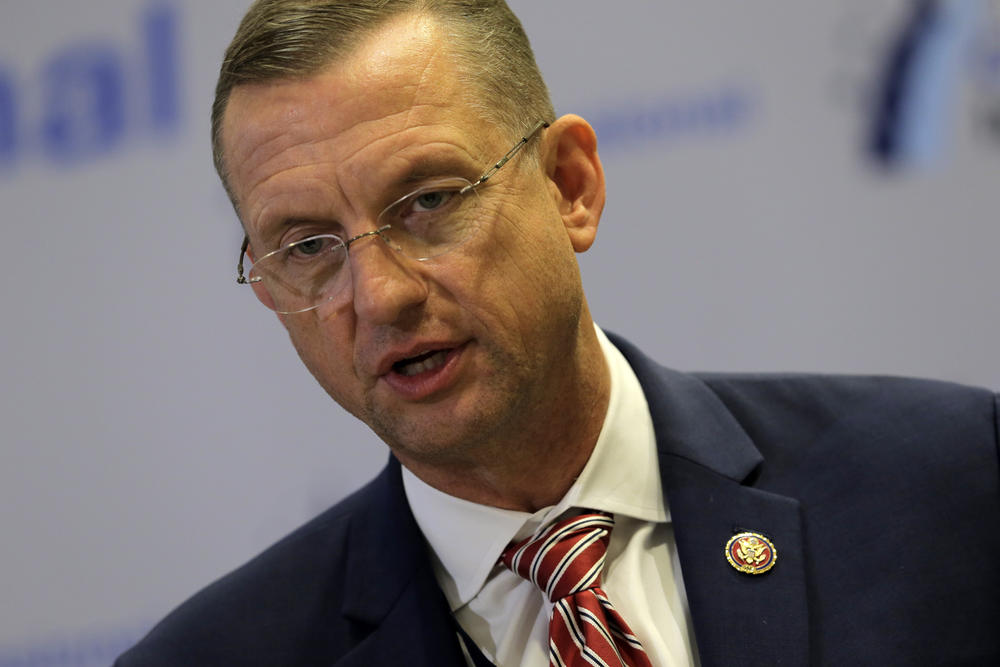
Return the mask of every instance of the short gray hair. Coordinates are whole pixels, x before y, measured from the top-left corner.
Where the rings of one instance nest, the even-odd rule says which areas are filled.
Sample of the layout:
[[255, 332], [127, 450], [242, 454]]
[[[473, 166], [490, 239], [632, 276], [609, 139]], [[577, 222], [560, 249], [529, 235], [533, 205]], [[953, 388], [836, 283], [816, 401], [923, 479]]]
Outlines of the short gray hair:
[[307, 78], [347, 55], [366, 37], [395, 17], [409, 13], [429, 15], [450, 34], [449, 46], [453, 49], [466, 84], [481, 94], [477, 105], [486, 119], [511, 136], [519, 136], [538, 120], [553, 121], [555, 116], [549, 94], [520, 21], [503, 0], [256, 0], [247, 12], [225, 54], [215, 92], [211, 121], [213, 158], [217, 172], [232, 199], [221, 142], [222, 121], [231, 92], [238, 85], [292, 78]]

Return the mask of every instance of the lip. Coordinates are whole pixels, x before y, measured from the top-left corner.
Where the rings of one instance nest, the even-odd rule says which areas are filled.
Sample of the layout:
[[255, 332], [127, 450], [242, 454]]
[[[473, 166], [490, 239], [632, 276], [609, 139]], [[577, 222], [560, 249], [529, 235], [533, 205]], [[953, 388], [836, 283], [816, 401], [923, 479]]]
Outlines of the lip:
[[376, 367], [375, 376], [382, 377], [393, 372], [393, 366], [398, 362], [441, 350], [449, 350], [462, 347], [466, 344], [449, 341], [420, 341], [409, 345], [391, 350], [380, 359]]
[[[415, 401], [427, 398], [451, 387], [457, 380], [460, 362], [469, 342], [458, 344], [422, 344], [414, 346], [405, 353], [394, 353], [385, 357], [380, 364], [379, 380], [389, 387], [396, 395], [406, 400]], [[447, 351], [444, 363], [433, 369], [411, 376], [402, 375], [394, 370], [393, 365], [399, 361], [429, 353], [443, 350]]]

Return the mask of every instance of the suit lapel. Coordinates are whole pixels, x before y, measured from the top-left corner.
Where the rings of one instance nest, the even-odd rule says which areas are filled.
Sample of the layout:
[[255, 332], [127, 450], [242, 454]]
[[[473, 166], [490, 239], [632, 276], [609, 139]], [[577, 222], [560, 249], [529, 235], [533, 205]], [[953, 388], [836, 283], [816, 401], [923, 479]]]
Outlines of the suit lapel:
[[[759, 451], [720, 400], [698, 378], [661, 368], [620, 338], [611, 337], [632, 366], [644, 390], [654, 422], [662, 478], [675, 533], [683, 577], [702, 666], [730, 664], [774, 664], [803, 665], [809, 662], [807, 587], [799, 505], [796, 500], [752, 487], [763, 461]], [[739, 572], [726, 561], [725, 545], [734, 534], [746, 531], [761, 533], [772, 540], [777, 552], [777, 563], [769, 572], [753, 576]]]
[[370, 667], [378, 665], [390, 666], [403, 665], [418, 667], [465, 667], [454, 623], [449, 615], [442, 614], [435, 601], [441, 594], [435, 582], [421, 578], [413, 580], [391, 607], [376, 628], [353, 650], [336, 664], [340, 667]]
[[[741, 485], [693, 463], [672, 458], [669, 454], [661, 454], [661, 469], [674, 525], [679, 557], [701, 659], [703, 665], [742, 664], [808, 665], [808, 610], [799, 507], [797, 501]], [[774, 567], [764, 574], [751, 575], [738, 572], [725, 558], [725, 546], [732, 535], [745, 531], [761, 533], [774, 543], [778, 555]]]
[[373, 502], [367, 505], [365, 511], [353, 518], [350, 529], [343, 615], [356, 623], [361, 635], [366, 629], [370, 632], [353, 650], [336, 664], [344, 666], [409, 665], [415, 667], [465, 667], [454, 622], [446, 601], [435, 580], [422, 535], [411, 514], [403, 489], [398, 462], [393, 458], [375, 483]]

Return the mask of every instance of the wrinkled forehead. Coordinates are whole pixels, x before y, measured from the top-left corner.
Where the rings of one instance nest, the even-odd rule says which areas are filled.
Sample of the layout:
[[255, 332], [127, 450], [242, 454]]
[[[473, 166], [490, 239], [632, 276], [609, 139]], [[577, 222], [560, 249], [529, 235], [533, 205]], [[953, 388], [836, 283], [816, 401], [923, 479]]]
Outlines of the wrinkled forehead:
[[450, 50], [432, 25], [391, 26], [366, 42], [349, 58], [308, 77], [242, 85], [233, 90], [224, 119], [222, 136], [230, 188], [240, 219], [251, 236], [293, 220], [333, 219], [345, 225], [375, 211], [391, 195], [400, 196], [419, 179], [454, 175], [473, 181], [507, 146], [502, 131], [486, 122], [467, 94]]
[[469, 139], [483, 150], [502, 134], [496, 128], [480, 122], [480, 115], [476, 110], [481, 103], [442, 28], [431, 19], [420, 15], [406, 15], [393, 20], [361, 42], [349, 56], [312, 75], [237, 86], [231, 94], [222, 123], [222, 144], [230, 174], [235, 166], [261, 157], [260, 152], [277, 151], [295, 135], [306, 131], [312, 136], [340, 142], [347, 146], [377, 139], [423, 124], [479, 125]]

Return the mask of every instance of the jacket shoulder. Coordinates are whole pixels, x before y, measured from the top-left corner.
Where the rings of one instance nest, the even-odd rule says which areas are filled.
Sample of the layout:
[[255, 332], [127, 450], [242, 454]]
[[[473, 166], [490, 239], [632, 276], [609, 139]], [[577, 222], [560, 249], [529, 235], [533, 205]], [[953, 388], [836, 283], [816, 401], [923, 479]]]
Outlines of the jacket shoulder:
[[1000, 490], [997, 471], [1000, 442], [997, 396], [989, 390], [940, 381], [882, 376], [776, 375], [701, 374], [700, 379], [716, 395], [762, 454], [764, 463], [758, 471], [760, 487], [802, 499], [806, 510], [828, 507], [847, 513], [855, 504], [860, 517], [865, 507], [890, 507], [889, 498], [896, 498], [916, 514], [982, 515], [984, 508], [995, 509]]
[[995, 443], [997, 435], [997, 396], [989, 390], [944, 381], [890, 376], [799, 374], [741, 374], [702, 373], [694, 375], [712, 391], [756, 442], [771, 440], [755, 436], [782, 434], [785, 441], [814, 442], [825, 434], [852, 434], [857, 442], [872, 441], [888, 447], [894, 442], [902, 446], [930, 440], [940, 441], [943, 446], [959, 446], [959, 442]]

